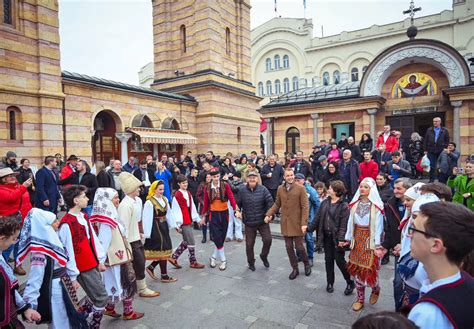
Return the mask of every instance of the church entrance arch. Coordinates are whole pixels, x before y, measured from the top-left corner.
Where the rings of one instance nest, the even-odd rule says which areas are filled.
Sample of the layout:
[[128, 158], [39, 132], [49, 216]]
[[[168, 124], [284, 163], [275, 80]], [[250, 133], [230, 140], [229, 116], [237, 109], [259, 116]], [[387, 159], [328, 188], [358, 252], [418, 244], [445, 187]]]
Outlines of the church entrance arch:
[[116, 139], [117, 127], [116, 120], [120, 120], [116, 114], [110, 111], [105, 110], [98, 113], [94, 119], [94, 134], [92, 138], [93, 161], [97, 161], [99, 160], [104, 161], [107, 166], [111, 158], [120, 159], [120, 142]]

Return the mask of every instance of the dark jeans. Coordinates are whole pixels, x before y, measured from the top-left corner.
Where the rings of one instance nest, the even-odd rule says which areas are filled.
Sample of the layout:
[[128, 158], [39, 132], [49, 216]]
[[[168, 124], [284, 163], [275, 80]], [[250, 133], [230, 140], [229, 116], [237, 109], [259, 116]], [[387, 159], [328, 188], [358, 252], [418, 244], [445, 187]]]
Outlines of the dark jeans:
[[305, 249], [304, 244], [303, 242], [304, 238], [303, 236], [294, 237], [290, 237], [284, 236], [285, 244], [290, 263], [293, 269], [298, 269], [298, 261], [297, 256], [295, 252], [295, 248], [299, 253], [305, 265], [309, 264], [308, 263], [308, 256]]
[[255, 260], [254, 252], [254, 248], [257, 232], [259, 232], [262, 238], [263, 246], [260, 255], [262, 258], [266, 259], [268, 256], [272, 242], [271, 230], [269, 224], [263, 224], [256, 227], [245, 225], [245, 233], [246, 249], [247, 259], [248, 263], [252, 264]]
[[438, 180], [440, 183], [447, 184], [447, 182], [450, 176], [450, 174], [447, 174], [439, 172], [438, 175]]
[[331, 235], [327, 236], [325, 234], [324, 239], [325, 265], [326, 270], [327, 282], [329, 284], [334, 284], [335, 279], [334, 266], [335, 261], [337, 265], [347, 283], [350, 283], [351, 281], [350, 275], [347, 270], [347, 263], [345, 259], [345, 252], [343, 248], [338, 248], [334, 243], [333, 237]]
[[429, 179], [430, 181], [434, 181], [437, 171], [437, 161], [440, 154], [440, 152], [438, 153], [428, 153], [427, 155], [430, 162], [430, 168]]
[[131, 244], [132, 252], [133, 257], [132, 264], [135, 274], [137, 280], [144, 280], [145, 278], [145, 263], [146, 263], [143, 244], [140, 240], [129, 243]]
[[398, 270], [398, 264], [399, 256], [395, 256], [395, 270], [393, 282], [394, 295], [395, 309], [398, 313], [399, 312], [401, 305], [402, 307], [403, 286], [403, 279], [402, 279]]

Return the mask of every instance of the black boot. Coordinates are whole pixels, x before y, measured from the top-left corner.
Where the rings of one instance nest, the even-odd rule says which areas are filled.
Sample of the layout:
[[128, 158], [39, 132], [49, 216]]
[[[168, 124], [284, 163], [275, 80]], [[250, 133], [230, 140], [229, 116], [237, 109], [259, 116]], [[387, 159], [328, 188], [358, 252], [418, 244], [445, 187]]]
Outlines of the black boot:
[[308, 263], [304, 265], [305, 274], [306, 276], [310, 276], [311, 272], [312, 272], [311, 267], [311, 265], [309, 263], [308, 261]]
[[346, 288], [344, 292], [344, 295], [348, 296], [351, 295], [355, 288], [355, 284], [354, 281], [350, 281], [349, 283], [348, 281]]
[[294, 270], [290, 273], [289, 278], [290, 280], [294, 280], [299, 274], [299, 273], [298, 269], [292, 269]]
[[253, 271], [257, 270], [255, 268], [255, 259], [253, 262], [249, 262], [248, 264], [248, 268], [252, 271]]
[[329, 293], [333, 293], [334, 291], [333, 284], [328, 283], [327, 286], [326, 291]]
[[204, 243], [208, 242], [207, 241], [206, 235], [203, 235], [201, 242]]

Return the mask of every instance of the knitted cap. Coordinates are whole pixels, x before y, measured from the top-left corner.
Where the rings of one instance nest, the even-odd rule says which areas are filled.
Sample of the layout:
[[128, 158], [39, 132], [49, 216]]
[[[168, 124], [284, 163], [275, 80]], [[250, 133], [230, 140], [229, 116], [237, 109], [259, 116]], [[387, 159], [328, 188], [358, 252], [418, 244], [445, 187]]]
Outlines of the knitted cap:
[[129, 194], [133, 192], [141, 186], [144, 184], [141, 181], [131, 174], [127, 172], [122, 172], [118, 177], [120, 185], [122, 189], [122, 190], [125, 194]]

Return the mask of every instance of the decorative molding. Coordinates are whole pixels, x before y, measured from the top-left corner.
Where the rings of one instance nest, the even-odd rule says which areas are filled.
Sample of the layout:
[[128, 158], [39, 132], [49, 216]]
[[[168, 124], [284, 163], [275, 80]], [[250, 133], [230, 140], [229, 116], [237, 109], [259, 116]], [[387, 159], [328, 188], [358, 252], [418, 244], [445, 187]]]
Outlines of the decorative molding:
[[367, 109], [367, 113], [372, 116], [376, 114], [378, 111], [379, 110], [375, 108], [373, 109]]
[[451, 101], [451, 105], [455, 108], [460, 108], [462, 105], [463, 101]]
[[125, 132], [115, 133], [116, 138], [120, 140], [122, 143], [126, 142], [132, 137], [132, 133]]
[[313, 120], [318, 120], [319, 118], [319, 114], [317, 113], [313, 113], [310, 115]]

